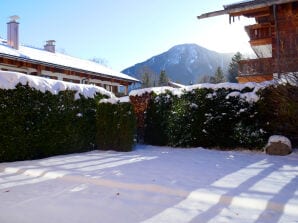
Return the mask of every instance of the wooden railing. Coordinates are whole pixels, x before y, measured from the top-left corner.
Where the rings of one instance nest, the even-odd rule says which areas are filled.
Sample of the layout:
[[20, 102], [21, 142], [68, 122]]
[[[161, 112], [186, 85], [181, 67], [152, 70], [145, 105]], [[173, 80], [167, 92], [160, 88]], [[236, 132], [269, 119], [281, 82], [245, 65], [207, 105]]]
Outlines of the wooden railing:
[[271, 33], [272, 35], [271, 26], [269, 23], [264, 23], [266, 24], [257, 24], [246, 26], [245, 29], [250, 39], [250, 41], [254, 41], [264, 39], [270, 39], [272, 38]]
[[260, 59], [243, 60], [239, 62], [239, 76], [254, 75], [263, 75], [272, 74], [277, 72], [274, 61], [272, 58], [258, 58]]

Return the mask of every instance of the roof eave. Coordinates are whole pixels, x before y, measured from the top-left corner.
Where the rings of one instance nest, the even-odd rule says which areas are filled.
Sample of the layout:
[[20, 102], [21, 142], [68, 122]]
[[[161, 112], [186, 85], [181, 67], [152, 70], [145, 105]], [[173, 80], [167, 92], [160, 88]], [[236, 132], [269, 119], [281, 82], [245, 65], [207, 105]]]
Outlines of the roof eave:
[[110, 75], [94, 72], [80, 69], [71, 67], [63, 66], [64, 65], [54, 64], [50, 63], [32, 59], [23, 57], [15, 56], [7, 54], [0, 53], [0, 57], [5, 57], [11, 59], [12, 59], [29, 62], [35, 64], [46, 65], [57, 68], [71, 70], [79, 72], [92, 74], [98, 76], [96, 75], [104, 76], [102, 77], [118, 80], [125, 81], [131, 83], [140, 82], [139, 80], [135, 79], [136, 80], [121, 78], [122, 77], [117, 77]]
[[273, 5], [285, 4], [288, 3], [295, 2], [298, 0], [263, 0], [259, 1], [253, 1], [236, 3], [228, 5], [223, 6], [224, 8], [224, 10], [215, 11], [211, 12], [205, 13], [199, 16], [197, 16], [198, 19], [202, 19], [227, 14], [232, 15], [230, 14], [238, 13], [261, 8], [265, 7], [269, 7]]
[[217, 10], [219, 11], [215, 11], [202, 14], [199, 16], [197, 16], [198, 19], [202, 19], [211, 17], [223, 15], [227, 14], [227, 11], [225, 10]]

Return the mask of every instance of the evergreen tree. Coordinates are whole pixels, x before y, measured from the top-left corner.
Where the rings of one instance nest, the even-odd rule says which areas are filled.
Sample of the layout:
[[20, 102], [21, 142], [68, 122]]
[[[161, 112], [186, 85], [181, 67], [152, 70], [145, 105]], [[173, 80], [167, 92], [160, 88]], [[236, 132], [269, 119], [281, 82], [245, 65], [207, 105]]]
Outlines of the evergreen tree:
[[204, 75], [200, 77], [198, 81], [198, 83], [209, 83], [212, 81], [210, 79], [212, 78], [208, 75]]
[[159, 77], [158, 86], [167, 86], [168, 85], [168, 81], [169, 81], [167, 76], [165, 70], [162, 70]]
[[218, 67], [214, 75], [215, 76], [210, 77], [210, 83], [216, 83], [214, 84], [219, 83], [225, 82], [225, 78], [223, 74], [223, 72], [221, 68], [222, 67]]
[[239, 52], [237, 52], [232, 58], [232, 60], [230, 64], [229, 63], [228, 76], [228, 81], [233, 83], [237, 83], [237, 79], [236, 78], [238, 75], [238, 71], [239, 67], [238, 62], [243, 59], [243, 55]]
[[142, 76], [142, 88], [146, 88], [151, 87], [151, 79], [149, 75], [149, 73], [145, 72]]

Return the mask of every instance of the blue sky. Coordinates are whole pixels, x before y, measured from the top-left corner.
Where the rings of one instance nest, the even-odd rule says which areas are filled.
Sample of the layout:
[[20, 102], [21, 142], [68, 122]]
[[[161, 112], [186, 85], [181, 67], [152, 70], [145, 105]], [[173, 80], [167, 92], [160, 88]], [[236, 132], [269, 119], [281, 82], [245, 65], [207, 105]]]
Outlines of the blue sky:
[[178, 44], [189, 43], [196, 43], [206, 48], [220, 52], [246, 52], [250, 50], [247, 37], [242, 26], [248, 22], [244, 18], [230, 25], [227, 16], [223, 16], [201, 20], [196, 19], [196, 16], [206, 12], [222, 9], [222, 5], [236, 2], [232, 0], [155, 0], [30, 0], [0, 0], [0, 36], [6, 39], [6, 24], [10, 15], [20, 15], [20, 42], [27, 45], [42, 47], [45, 41], [51, 39], [56, 40], [56, 49], [70, 55], [85, 59], [98, 58], [103, 58], [107, 60], [110, 67], [119, 71], [130, 66], [148, 59], [152, 56], [159, 54]]

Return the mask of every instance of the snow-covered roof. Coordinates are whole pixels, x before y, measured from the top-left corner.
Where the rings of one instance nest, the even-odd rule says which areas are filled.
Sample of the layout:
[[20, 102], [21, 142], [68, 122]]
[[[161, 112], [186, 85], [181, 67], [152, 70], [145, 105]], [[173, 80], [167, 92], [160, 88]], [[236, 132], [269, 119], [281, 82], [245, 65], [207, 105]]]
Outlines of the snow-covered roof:
[[176, 82], [170, 81], [168, 81], [169, 86], [175, 87], [178, 88], [182, 88], [186, 86], [181, 84], [180, 84]]
[[221, 15], [229, 14], [231, 15], [236, 13], [239, 17], [241, 13], [246, 12], [251, 12], [251, 10], [257, 10], [261, 8], [273, 6], [271, 5], [278, 5], [288, 3], [296, 2], [298, 0], [244, 0], [239, 2], [231, 4], [225, 5], [223, 6], [225, 10], [222, 10], [214, 11], [202, 14], [199, 16], [197, 16], [198, 19], [202, 19]]
[[249, 10], [263, 7], [268, 6], [283, 4], [288, 3], [295, 2], [298, 0], [244, 0], [235, 3], [229, 4], [223, 6], [224, 8], [229, 10], [233, 9], [236, 10], [236, 9], [240, 11], [241, 10]]
[[134, 82], [138, 82], [139, 80], [127, 75], [111, 69], [97, 63], [87, 60], [77, 58], [60, 53], [56, 52], [54, 53], [47, 51], [43, 49], [20, 45], [18, 50], [13, 48], [8, 45], [6, 40], [0, 38], [0, 55], [6, 55], [12, 57], [16, 57], [23, 60], [32, 61], [50, 64], [53, 66], [59, 66], [77, 69], [82, 71], [96, 73], [94, 74], [101, 75], [109, 76], [112, 78], [120, 79], [129, 81]]
[[57, 80], [50, 79], [37, 76], [28, 75], [16, 72], [0, 71], [0, 89], [15, 89], [16, 85], [20, 84], [24, 85], [28, 84], [30, 87], [43, 92], [49, 91], [53, 94], [57, 94], [61, 91], [70, 90], [76, 91], [75, 98], [78, 99], [80, 98], [80, 94], [87, 98], [93, 98], [97, 93], [108, 96], [110, 98], [115, 98], [114, 94], [108, 91], [103, 88], [94, 85], [78, 84]]

